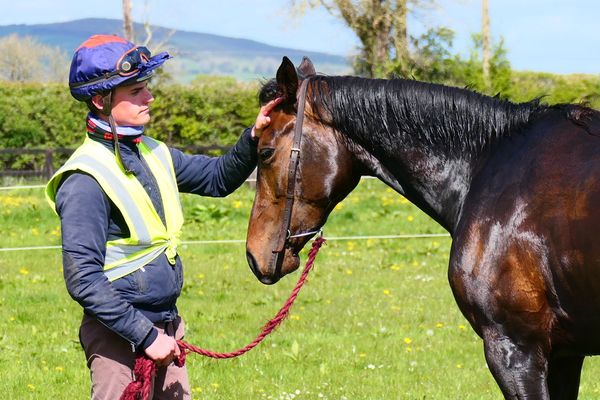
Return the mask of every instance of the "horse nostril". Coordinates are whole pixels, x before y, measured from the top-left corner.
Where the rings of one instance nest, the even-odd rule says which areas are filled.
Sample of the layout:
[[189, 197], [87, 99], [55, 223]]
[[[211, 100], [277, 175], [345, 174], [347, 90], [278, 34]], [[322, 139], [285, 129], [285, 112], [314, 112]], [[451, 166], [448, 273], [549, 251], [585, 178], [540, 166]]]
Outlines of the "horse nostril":
[[246, 254], [247, 260], [250, 267], [255, 276], [260, 279], [260, 273], [258, 269], [258, 265], [254, 257], [250, 252], [251, 251], [247, 251]]
[[248, 263], [252, 271], [259, 281], [264, 284], [269, 285], [273, 284], [273, 283], [277, 282], [277, 279], [272, 278], [274, 277], [265, 276], [260, 272], [258, 264], [255, 259], [253, 255], [248, 251], [246, 253], [246, 258], [247, 256]]

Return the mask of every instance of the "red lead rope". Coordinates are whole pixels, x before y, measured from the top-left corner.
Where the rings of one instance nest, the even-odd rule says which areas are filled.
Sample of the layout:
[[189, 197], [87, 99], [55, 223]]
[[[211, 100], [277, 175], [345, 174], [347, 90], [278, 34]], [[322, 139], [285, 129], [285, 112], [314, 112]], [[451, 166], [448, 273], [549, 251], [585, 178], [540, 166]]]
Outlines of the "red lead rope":
[[[184, 366], [187, 354], [191, 352], [199, 354], [208, 357], [220, 359], [233, 358], [244, 354], [256, 346], [280, 324], [288, 314], [313, 265], [317, 254], [321, 246], [326, 240], [322, 237], [318, 237], [313, 243], [309, 253], [306, 265], [290, 296], [274, 318], [267, 322], [260, 333], [254, 341], [244, 347], [232, 352], [226, 353], [221, 353], [205, 350], [180, 340], [177, 342], [181, 351], [179, 358], [175, 360], [175, 364], [180, 367]], [[120, 399], [121, 400], [146, 400], [150, 398], [154, 377], [156, 373], [156, 364], [151, 360], [145, 356], [141, 356], [136, 359], [134, 370], [134, 376], [137, 378], [127, 386]]]

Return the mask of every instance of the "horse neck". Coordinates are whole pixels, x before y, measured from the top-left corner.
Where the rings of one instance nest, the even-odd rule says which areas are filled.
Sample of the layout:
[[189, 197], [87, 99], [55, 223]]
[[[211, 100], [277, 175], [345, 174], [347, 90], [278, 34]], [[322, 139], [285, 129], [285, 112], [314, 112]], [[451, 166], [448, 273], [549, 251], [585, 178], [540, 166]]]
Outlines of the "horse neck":
[[470, 91], [419, 82], [399, 80], [392, 81], [372, 80], [356, 78], [332, 78], [326, 82], [329, 92], [329, 103], [322, 104], [328, 111], [332, 126], [357, 159], [367, 170], [366, 174], [376, 176], [406, 197], [452, 233], [460, 218], [462, 208], [473, 178], [489, 154], [489, 150], [499, 139], [527, 122], [536, 108], [535, 104], [519, 105], [480, 95]]
[[449, 157], [441, 153], [433, 153], [425, 144], [398, 140], [394, 145], [370, 152], [355, 151], [356, 160], [363, 166], [366, 175], [375, 176], [404, 196], [435, 220], [447, 230], [452, 233], [459, 220], [463, 204], [469, 190], [472, 178], [477, 170], [478, 160], [473, 160], [467, 157]]

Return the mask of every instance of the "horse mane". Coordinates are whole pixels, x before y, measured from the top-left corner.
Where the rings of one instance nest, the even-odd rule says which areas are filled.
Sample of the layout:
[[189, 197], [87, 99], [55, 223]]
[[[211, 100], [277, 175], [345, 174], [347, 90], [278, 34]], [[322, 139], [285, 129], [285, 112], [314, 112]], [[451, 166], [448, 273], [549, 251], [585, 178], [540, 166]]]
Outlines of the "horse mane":
[[[311, 78], [309, 101], [316, 116], [322, 122], [333, 127], [348, 144], [356, 143], [373, 152], [394, 150], [399, 135], [404, 135], [404, 144], [423, 140], [430, 146], [445, 152], [462, 156], [478, 154], [492, 146], [500, 140], [522, 131], [535, 119], [550, 110], [560, 110], [569, 120], [583, 127], [594, 111], [587, 107], [571, 104], [563, 104], [551, 106], [541, 103], [539, 98], [523, 103], [516, 103], [497, 97], [490, 97], [471, 90], [405, 79], [371, 79], [348, 76], [330, 76], [318, 75]], [[265, 103], [277, 96], [277, 83], [273, 80], [263, 83], [259, 96], [260, 103]]]
[[374, 142], [394, 147], [395, 137], [404, 136], [404, 143], [424, 142], [447, 153], [465, 155], [482, 151], [500, 139], [520, 130], [548, 108], [536, 99], [530, 102], [518, 104], [495, 97], [486, 96], [470, 90], [404, 79], [381, 80], [350, 77], [318, 77], [314, 78], [312, 101], [320, 119], [330, 120], [333, 128], [367, 148], [375, 149]]

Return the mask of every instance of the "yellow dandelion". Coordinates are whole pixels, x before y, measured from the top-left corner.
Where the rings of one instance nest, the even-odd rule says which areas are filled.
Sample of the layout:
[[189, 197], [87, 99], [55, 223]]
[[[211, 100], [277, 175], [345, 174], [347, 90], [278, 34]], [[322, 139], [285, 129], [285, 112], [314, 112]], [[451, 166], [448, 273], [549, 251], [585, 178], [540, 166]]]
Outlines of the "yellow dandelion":
[[200, 387], [194, 387], [193, 389], [192, 387], [192, 392], [195, 393], [202, 393], [203, 389]]
[[458, 369], [462, 368], [463, 365], [459, 363], [460, 364], [456, 364], [456, 368], [458, 368]]
[[403, 204], [408, 204], [409, 202], [405, 197], [401, 197], [400, 199], [400, 203]]
[[409, 344], [411, 344], [412, 343], [412, 339], [408, 337], [405, 337], [404, 339], [404, 343]]
[[407, 221], [410, 222], [414, 221], [414, 217], [411, 215], [410, 215], [407, 217]]
[[241, 208], [242, 204], [242, 202], [238, 200], [235, 200], [233, 204], [233, 208], [237, 209]]
[[61, 366], [57, 366], [56, 368], [55, 366], [55, 371], [59, 372], [63, 372], [64, 370], [65, 369]]
[[341, 202], [339, 203], [335, 206], [335, 210], [340, 210], [344, 208], [344, 203]]
[[383, 291], [384, 296], [385, 295], [389, 295], [391, 294], [390, 290], [386, 289]]
[[28, 269], [24, 268], [26, 267], [21, 267], [23, 268], [20, 268], [19, 273], [23, 275], [28, 275], [29, 273]]
[[290, 315], [290, 317], [289, 318], [293, 320], [297, 320], [296, 321], [300, 320], [300, 316], [298, 315], [293, 314], [295, 315]]
[[464, 325], [460, 325], [457, 327], [461, 330], [465, 330], [466, 328], [466, 326]]
[[31, 234], [34, 236], [39, 236], [40, 234], [40, 232], [38, 228], [32, 228], [31, 230]]
[[365, 358], [366, 357], [366, 353], [359, 353], [359, 357], [361, 358]]
[[220, 385], [217, 383], [211, 383], [211, 385], [213, 388], [218, 389]]
[[438, 328], [442, 328], [444, 325], [443, 324], [438, 322], [439, 323], [436, 323], [435, 327]]
[[406, 352], [412, 352], [412, 348], [410, 347], [406, 347]]
[[35, 390], [35, 386], [32, 384], [28, 384], [27, 387], [31, 390]]
[[400, 266], [396, 265], [397, 264], [392, 264], [390, 267], [390, 269], [396, 271], [400, 270]]
[[347, 275], [352, 275], [353, 273], [353, 271], [349, 269], [346, 269], [345, 272]]
[[346, 246], [348, 251], [353, 251], [355, 249], [356, 245], [356, 243], [352, 241], [348, 241], [350, 242], [347, 242], [347, 246]]

